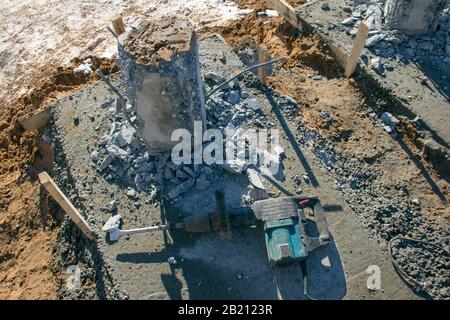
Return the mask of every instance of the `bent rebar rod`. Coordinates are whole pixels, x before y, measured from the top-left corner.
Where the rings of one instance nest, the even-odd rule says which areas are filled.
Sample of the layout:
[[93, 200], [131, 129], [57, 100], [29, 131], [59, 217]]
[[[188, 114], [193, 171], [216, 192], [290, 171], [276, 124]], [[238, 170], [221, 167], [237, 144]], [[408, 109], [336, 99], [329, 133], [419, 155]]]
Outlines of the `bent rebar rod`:
[[212, 94], [219, 90], [219, 89], [243, 74], [256, 68], [275, 63], [282, 60], [286, 59], [286, 57], [279, 57], [281, 58], [273, 59], [273, 60], [252, 66], [245, 69], [241, 72], [227, 80], [222, 83], [213, 89], [208, 93], [206, 97], [206, 101], [208, 101]]

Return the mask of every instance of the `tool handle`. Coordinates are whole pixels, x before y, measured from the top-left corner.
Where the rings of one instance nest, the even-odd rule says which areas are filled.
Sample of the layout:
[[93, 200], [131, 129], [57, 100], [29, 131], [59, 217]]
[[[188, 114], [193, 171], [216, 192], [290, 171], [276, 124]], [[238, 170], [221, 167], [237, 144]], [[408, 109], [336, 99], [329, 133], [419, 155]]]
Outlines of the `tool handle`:
[[139, 228], [124, 230], [120, 230], [121, 235], [125, 235], [142, 233], [153, 232], [166, 230], [169, 228], [168, 225], [160, 225], [158, 226], [153, 226], [149, 227]]
[[330, 239], [329, 230], [328, 232], [328, 227], [324, 211], [319, 199], [317, 199], [314, 204], [314, 213], [316, 225], [319, 232], [320, 236], [319, 235], [320, 242], [328, 242]]
[[232, 236], [230, 228], [230, 222], [227, 205], [226, 205], [224, 192], [222, 190], [218, 190], [215, 194], [217, 206], [218, 214], [219, 212], [220, 222], [220, 238], [223, 240], [231, 240]]

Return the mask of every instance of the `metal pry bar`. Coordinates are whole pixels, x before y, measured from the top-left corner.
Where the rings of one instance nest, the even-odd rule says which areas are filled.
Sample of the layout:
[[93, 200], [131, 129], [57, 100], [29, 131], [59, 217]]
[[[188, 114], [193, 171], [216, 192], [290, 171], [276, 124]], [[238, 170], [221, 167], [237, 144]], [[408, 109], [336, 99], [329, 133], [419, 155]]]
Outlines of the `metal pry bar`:
[[126, 99], [117, 89], [117, 88], [113, 86], [107, 77], [102, 73], [100, 69], [96, 69], [96, 73], [108, 86], [119, 98], [120, 99], [120, 103], [122, 110], [122, 112], [130, 126], [134, 128], [137, 132], [139, 130], [138, 129], [130, 119], [128, 114], [126, 110], [125, 104], [127, 100]]
[[122, 101], [126, 101], [125, 97], [114, 87], [106, 76], [102, 73], [100, 69], [98, 69], [97, 68], [96, 73], [108, 86]]
[[230, 78], [219, 85], [217, 86], [208, 93], [206, 97], [206, 102], [210, 98], [213, 93], [214, 93], [222, 87], [240, 76], [245, 73], [254, 69], [257, 68], [271, 64], [275, 63], [279, 61], [284, 60], [287, 58], [285, 57], [279, 57], [281, 58], [274, 59], [264, 63], [254, 65], [245, 69], [236, 75]]

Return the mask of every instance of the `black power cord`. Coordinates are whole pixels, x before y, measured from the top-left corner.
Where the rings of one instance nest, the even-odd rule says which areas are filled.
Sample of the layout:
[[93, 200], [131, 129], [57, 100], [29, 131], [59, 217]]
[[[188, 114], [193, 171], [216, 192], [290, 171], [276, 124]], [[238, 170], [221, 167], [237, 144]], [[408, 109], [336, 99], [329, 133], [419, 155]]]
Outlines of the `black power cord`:
[[425, 283], [415, 279], [406, 273], [404, 269], [400, 267], [398, 263], [395, 259], [393, 255], [392, 245], [394, 242], [405, 241], [417, 243], [434, 248], [437, 251], [441, 251], [450, 256], [450, 252], [445, 248], [439, 245], [432, 243], [428, 241], [421, 240], [400, 236], [396, 236], [389, 241], [388, 245], [388, 249], [391, 261], [395, 269], [405, 282], [411, 286], [416, 288], [417, 290], [425, 293], [429, 295], [432, 299], [437, 300], [437, 297], [432, 294], [426, 290], [426, 286]]

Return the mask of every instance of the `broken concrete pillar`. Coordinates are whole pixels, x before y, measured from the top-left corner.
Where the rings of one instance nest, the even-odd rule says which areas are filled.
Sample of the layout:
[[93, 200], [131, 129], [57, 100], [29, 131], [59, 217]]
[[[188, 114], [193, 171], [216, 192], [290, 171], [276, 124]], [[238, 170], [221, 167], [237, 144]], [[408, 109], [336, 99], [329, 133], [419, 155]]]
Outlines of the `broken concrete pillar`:
[[138, 29], [129, 33], [123, 42], [123, 47], [119, 47], [119, 61], [121, 65], [122, 76], [126, 86], [126, 94], [130, 105], [128, 107], [136, 116], [135, 124], [139, 135], [147, 144], [150, 152], [158, 153], [170, 150], [176, 142], [171, 141], [172, 132], [176, 129], [182, 128], [193, 132], [193, 122], [197, 120], [202, 121], [202, 108], [204, 104], [204, 94], [201, 82], [196, 39], [195, 33], [189, 23], [179, 17], [165, 17], [160, 20], [142, 22]]
[[386, 0], [386, 5], [385, 9], [386, 17], [386, 24], [392, 29], [398, 30], [410, 35], [423, 35], [435, 31], [438, 21], [439, 13], [445, 8], [448, 3], [448, 0]]

